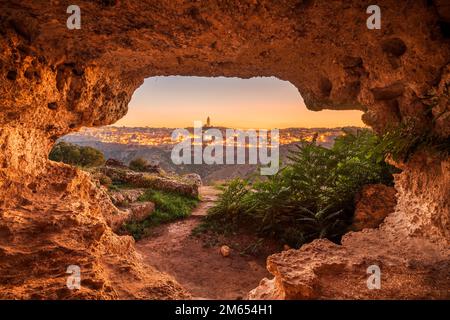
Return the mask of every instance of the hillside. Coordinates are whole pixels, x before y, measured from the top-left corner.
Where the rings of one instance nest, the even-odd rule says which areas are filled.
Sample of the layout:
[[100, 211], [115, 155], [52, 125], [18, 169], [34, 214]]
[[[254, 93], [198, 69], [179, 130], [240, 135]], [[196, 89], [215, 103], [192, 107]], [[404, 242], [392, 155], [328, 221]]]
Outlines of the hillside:
[[[103, 128], [85, 130], [80, 132], [63, 137], [61, 140], [73, 143], [82, 146], [88, 146], [100, 150], [104, 155], [105, 159], [115, 159], [127, 164], [132, 160], [136, 158], [144, 158], [152, 163], [159, 164], [165, 171], [180, 174], [196, 173], [200, 175], [205, 184], [210, 184], [239, 177], [248, 178], [257, 171], [257, 165], [246, 164], [216, 165], [197, 164], [185, 165], [174, 165], [170, 157], [173, 144], [166, 142], [170, 140], [171, 129], [151, 128], [116, 128], [107, 127]], [[283, 164], [287, 161], [287, 157], [290, 149], [295, 148], [296, 142], [302, 138], [309, 139], [316, 133], [320, 133], [322, 138], [319, 142], [320, 146], [331, 147], [336, 137], [343, 133], [342, 128], [313, 128], [311, 129], [303, 128], [280, 129], [280, 139], [282, 143], [280, 147], [280, 158]], [[118, 143], [109, 141], [127, 141], [130, 143]], [[356, 130], [357, 128], [350, 127], [345, 130]], [[152, 145], [143, 143], [152, 143]], [[284, 141], [289, 143], [283, 144]]]

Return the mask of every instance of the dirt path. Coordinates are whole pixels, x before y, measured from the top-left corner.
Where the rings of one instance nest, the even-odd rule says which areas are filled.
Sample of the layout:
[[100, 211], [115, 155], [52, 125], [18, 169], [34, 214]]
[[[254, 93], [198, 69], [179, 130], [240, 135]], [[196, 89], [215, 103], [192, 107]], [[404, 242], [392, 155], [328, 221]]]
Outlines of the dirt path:
[[195, 299], [242, 299], [248, 291], [256, 287], [262, 278], [269, 276], [265, 266], [265, 256], [258, 258], [241, 255], [233, 249], [229, 257], [223, 257], [219, 252], [220, 245], [229, 243], [220, 243], [213, 247], [206, 247], [201, 239], [191, 236], [192, 229], [196, 227], [217, 198], [218, 190], [209, 186], [200, 187], [200, 195], [202, 200], [189, 218], [172, 223], [159, 226], [153, 230], [153, 235], [136, 243], [137, 249], [142, 255], [147, 263], [162, 271], [174, 276], [179, 283], [190, 292]]

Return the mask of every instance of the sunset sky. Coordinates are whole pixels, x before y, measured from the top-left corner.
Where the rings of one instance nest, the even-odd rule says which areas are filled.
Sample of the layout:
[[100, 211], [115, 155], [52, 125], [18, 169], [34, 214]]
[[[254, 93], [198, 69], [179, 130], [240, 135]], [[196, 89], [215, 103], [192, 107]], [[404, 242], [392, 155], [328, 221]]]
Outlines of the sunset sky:
[[331, 111], [327, 110], [316, 112], [307, 110], [298, 91], [291, 83], [272, 77], [245, 79], [219, 77], [215, 78], [170, 76], [171, 77], [154, 77], [146, 79], [143, 85], [135, 92], [129, 105], [129, 110], [127, 115], [115, 124], [119, 126], [140, 126], [180, 128], [193, 126], [195, 119], [205, 122], [208, 115], [211, 119], [212, 125], [239, 128], [256, 128], [319, 127], [334, 127], [351, 125], [360, 126], [364, 125], [361, 120], [362, 111]]

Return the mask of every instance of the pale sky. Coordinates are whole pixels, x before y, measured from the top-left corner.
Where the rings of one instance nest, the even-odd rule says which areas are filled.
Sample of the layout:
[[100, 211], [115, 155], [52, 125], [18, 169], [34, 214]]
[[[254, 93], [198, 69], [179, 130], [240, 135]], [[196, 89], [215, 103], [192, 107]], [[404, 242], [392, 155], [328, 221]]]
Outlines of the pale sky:
[[316, 112], [307, 110], [297, 89], [289, 81], [282, 81], [274, 77], [260, 77], [248, 79], [218, 77], [214, 78], [204, 77], [192, 77], [171, 76], [167, 77], [154, 77], [146, 79], [143, 85], [137, 89], [132, 98], [127, 115], [114, 124], [120, 126], [139, 126], [179, 128], [192, 127], [196, 120], [206, 121], [207, 116], [210, 116], [212, 125], [245, 129], [252, 128], [256, 129], [271, 128], [304, 127], [319, 127], [364, 126], [361, 120], [362, 111], [335, 111], [327, 110]]

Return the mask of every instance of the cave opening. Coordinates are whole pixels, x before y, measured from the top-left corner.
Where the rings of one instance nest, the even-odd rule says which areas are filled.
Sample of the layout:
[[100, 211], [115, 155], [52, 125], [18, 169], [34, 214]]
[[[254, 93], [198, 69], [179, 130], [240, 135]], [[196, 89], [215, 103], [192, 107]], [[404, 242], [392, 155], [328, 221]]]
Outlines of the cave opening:
[[[289, 163], [290, 152], [302, 142], [314, 143], [325, 149], [331, 149], [335, 139], [349, 132], [355, 132], [365, 127], [361, 120], [362, 111], [352, 110], [323, 110], [319, 112], [307, 110], [298, 89], [289, 82], [272, 77], [245, 78], [159, 76], [145, 79], [144, 83], [135, 91], [128, 107], [128, 114], [112, 125], [96, 128], [83, 128], [78, 132], [62, 137], [59, 142], [77, 145], [83, 154], [83, 148], [93, 148], [101, 152], [106, 163], [99, 180], [118, 209], [131, 213], [131, 218], [115, 229], [116, 233], [134, 236], [136, 243], [136, 248], [150, 265], [175, 277], [177, 281], [198, 298], [241, 299], [265, 277], [269, 276], [265, 266], [265, 259], [271, 254], [299, 246], [287, 237], [262, 236], [258, 233], [229, 231], [204, 230], [209, 212], [220, 201], [222, 192], [229, 184], [238, 179], [253, 181], [268, 179], [254, 177], [261, 163], [245, 162], [251, 158], [251, 149], [260, 150], [261, 132], [276, 129], [280, 131], [277, 140], [279, 151], [277, 161]], [[200, 141], [202, 153], [210, 144], [217, 143], [217, 138], [212, 140], [208, 136], [212, 129], [224, 133], [223, 148], [229, 146], [229, 138], [224, 131], [232, 129], [256, 132], [256, 137], [244, 136], [239, 145], [238, 134], [231, 144], [234, 150], [244, 149], [244, 161], [240, 163], [173, 163], [172, 151], [179, 140], [174, 140], [173, 132], [182, 128], [190, 132], [189, 144], [195, 146], [195, 122], [201, 122], [200, 134], [207, 141]], [[148, 184], [133, 176], [134, 181], [126, 180], [115, 172], [117, 168], [147, 175], [157, 180], [162, 177], [171, 183]], [[185, 180], [197, 184], [195, 193], [184, 185]], [[97, 169], [88, 169], [95, 177], [98, 173]]]
[[[275, 279], [263, 283], [251, 298], [304, 299], [372, 299], [449, 298], [449, 160], [429, 150], [428, 131], [448, 139], [448, 83], [450, 78], [448, 28], [449, 18], [444, 1], [410, 2], [406, 6], [398, 1], [384, 0], [382, 4], [382, 30], [366, 29], [366, 8], [357, 1], [351, 1], [343, 7], [338, 1], [302, 1], [301, 6], [290, 1], [213, 2], [195, 2], [113, 1], [105, 7], [105, 1], [80, 1], [83, 22], [80, 30], [66, 29], [66, 4], [60, 1], [40, 2], [25, 1], [18, 5], [13, 1], [6, 2], [3, 12], [0, 62], [1, 76], [0, 230], [2, 252], [7, 253], [0, 261], [0, 297], [10, 299], [172, 299], [189, 298], [187, 292], [172, 279], [152, 269], [153, 261], [142, 263], [132, 237], [116, 235], [132, 211], [120, 209], [140, 198], [135, 214], [157, 209], [155, 194], [140, 194], [114, 182], [129, 176], [146, 186], [158, 181], [158, 166], [137, 161], [133, 166], [150, 172], [152, 179], [142, 179], [142, 171], [128, 171], [129, 162], [109, 162], [100, 173], [89, 165], [106, 160], [93, 149], [70, 149], [71, 161], [82, 169], [48, 160], [48, 153], [58, 138], [83, 127], [110, 125], [125, 115], [132, 94], [146, 76], [166, 75], [231, 76], [246, 78], [259, 75], [273, 75], [289, 81], [299, 89], [309, 109], [323, 109], [364, 109], [364, 122], [384, 134], [390, 121], [406, 123], [409, 118], [417, 118], [425, 131], [410, 130], [406, 138], [396, 142], [414, 149], [412, 156], [396, 164], [404, 170], [396, 178], [397, 204], [380, 228], [347, 233], [341, 246], [321, 238], [298, 250], [287, 250], [271, 256], [266, 263]], [[302, 235], [291, 220], [284, 220], [292, 204], [291, 189], [282, 188], [288, 181], [315, 177], [301, 172], [314, 172], [321, 177], [344, 178], [366, 169], [359, 157], [344, 157], [346, 174], [329, 174], [330, 152], [313, 146], [307, 149], [325, 162], [323, 166], [315, 163], [306, 170], [295, 170], [308, 165], [303, 153], [296, 158], [300, 165], [287, 170], [291, 175], [252, 186], [250, 194], [246, 183], [236, 182], [231, 190], [241, 190], [246, 204], [256, 204], [250, 211], [252, 224], [265, 234], [272, 233], [295, 248]], [[365, 280], [367, 267], [378, 263], [383, 275], [382, 290], [368, 290]], [[369, 195], [379, 195], [382, 188], [378, 187], [362, 193], [359, 207], [369, 214], [373, 203], [389, 203], [384, 196], [376, 200]], [[230, 263], [237, 252], [229, 241], [219, 256], [217, 243], [211, 240], [209, 244], [216, 261]], [[82, 271], [81, 290], [71, 290], [66, 285], [68, 266], [76, 264]], [[222, 229], [249, 216], [233, 206], [245, 202], [235, 200], [229, 208], [239, 219], [213, 220]], [[188, 213], [194, 203], [159, 194], [160, 202], [183, 205]], [[304, 219], [314, 200], [295, 206]], [[197, 118], [204, 121], [207, 114], [213, 127], [222, 119], [203, 112]], [[335, 190], [327, 188], [309, 188], [306, 200], [322, 191]], [[172, 223], [166, 232], [175, 234], [187, 225]], [[183, 265], [193, 276], [202, 262]], [[172, 242], [163, 242], [164, 257], [175, 249]], [[137, 148], [135, 143], [124, 143], [125, 155]], [[277, 105], [269, 119], [284, 113]], [[204, 264], [215, 274], [225, 269]], [[117, 192], [114, 200], [122, 205], [113, 206], [110, 192]], [[250, 251], [267, 245], [253, 242]], [[337, 199], [328, 195], [320, 193], [320, 200]], [[192, 276], [190, 283], [201, 284], [199, 277]], [[329, 215], [338, 214], [340, 208], [333, 208]], [[184, 250], [188, 256], [196, 257], [195, 252]], [[134, 232], [141, 232], [139, 225], [133, 224]], [[329, 12], [342, 12], [331, 19]], [[183, 184], [186, 193], [195, 190]], [[258, 109], [252, 116], [263, 115]], [[222, 286], [217, 291], [230, 291]], [[164, 213], [154, 216], [164, 219]]]

